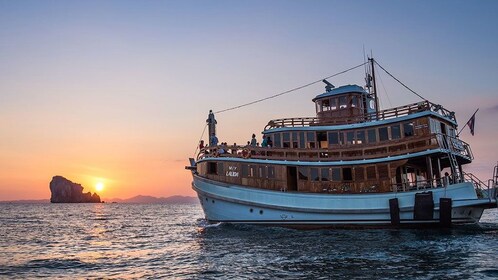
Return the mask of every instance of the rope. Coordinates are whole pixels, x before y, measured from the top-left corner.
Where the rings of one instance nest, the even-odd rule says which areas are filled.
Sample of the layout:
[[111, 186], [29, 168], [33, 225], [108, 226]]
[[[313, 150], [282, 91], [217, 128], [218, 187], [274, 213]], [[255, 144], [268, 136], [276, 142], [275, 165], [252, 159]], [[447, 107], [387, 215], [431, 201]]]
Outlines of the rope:
[[411, 89], [403, 83], [398, 79], [395, 77], [385, 69], [375, 60], [373, 61], [385, 72], [395, 80], [403, 86], [414, 94], [416, 95], [422, 99], [426, 101], [428, 101], [428, 100], [417, 93], [413, 90]]
[[260, 99], [247, 103], [237, 106], [217, 111], [216, 114], [237, 109], [251, 105], [267, 100], [277, 97], [299, 90], [317, 83], [322, 82], [322, 80], [327, 79], [343, 74], [347, 72], [363, 66], [369, 62], [365, 62], [361, 64], [350, 68], [345, 70], [329, 76], [310, 83], [282, 92], [265, 98]]
[[[204, 127], [203, 131], [199, 140], [198, 143], [200, 143], [200, 142], [202, 139], [206, 129], [208, 126], [207, 122], [206, 125]], [[199, 144], [198, 145], [197, 143], [196, 148], [194, 152], [193, 156], [194, 160], [196, 155], [198, 148], [199, 150]]]

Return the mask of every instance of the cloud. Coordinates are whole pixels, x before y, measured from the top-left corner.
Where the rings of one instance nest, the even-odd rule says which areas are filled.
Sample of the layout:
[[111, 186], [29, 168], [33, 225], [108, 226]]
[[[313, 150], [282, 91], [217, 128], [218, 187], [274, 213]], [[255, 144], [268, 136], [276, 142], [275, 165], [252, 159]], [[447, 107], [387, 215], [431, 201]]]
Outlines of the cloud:
[[491, 107], [489, 107], [485, 109], [487, 111], [485, 112], [494, 113], [498, 113], [498, 104], [496, 105], [495, 105]]

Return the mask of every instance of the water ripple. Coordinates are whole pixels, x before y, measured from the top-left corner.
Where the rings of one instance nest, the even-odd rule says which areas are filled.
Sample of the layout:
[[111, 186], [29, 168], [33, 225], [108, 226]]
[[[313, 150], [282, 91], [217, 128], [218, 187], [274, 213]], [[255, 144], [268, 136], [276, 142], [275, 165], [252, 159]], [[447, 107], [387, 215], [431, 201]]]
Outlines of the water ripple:
[[262, 227], [246, 225], [210, 224], [205, 221], [199, 204], [168, 205], [86, 204], [0, 204], [0, 278], [33, 278], [37, 277], [60, 278], [152, 279], [163, 278], [192, 279], [272, 279], [276, 278], [305, 279], [355, 278], [360, 279], [489, 279], [498, 277], [495, 258], [498, 251], [498, 214], [497, 210], [487, 211], [480, 227], [457, 227], [447, 230], [394, 230], [386, 229], [364, 230], [331, 230], [301, 231], [283, 228]]

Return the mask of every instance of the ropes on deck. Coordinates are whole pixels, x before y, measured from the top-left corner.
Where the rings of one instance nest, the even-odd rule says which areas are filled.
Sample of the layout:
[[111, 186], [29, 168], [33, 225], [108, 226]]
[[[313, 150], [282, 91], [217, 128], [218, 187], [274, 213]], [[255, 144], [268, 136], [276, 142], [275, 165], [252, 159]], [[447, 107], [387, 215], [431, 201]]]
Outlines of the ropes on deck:
[[345, 73], [355, 69], [363, 66], [367, 64], [369, 62], [365, 62], [361, 64], [342, 71], [329, 76], [307, 84], [288, 90], [268, 97], [260, 99], [247, 103], [233, 107], [213, 112], [217, 114], [220, 113], [237, 109], [251, 105], [267, 100], [287, 94], [304, 88], [320, 82], [322, 82], [322, 80], [331, 78]]

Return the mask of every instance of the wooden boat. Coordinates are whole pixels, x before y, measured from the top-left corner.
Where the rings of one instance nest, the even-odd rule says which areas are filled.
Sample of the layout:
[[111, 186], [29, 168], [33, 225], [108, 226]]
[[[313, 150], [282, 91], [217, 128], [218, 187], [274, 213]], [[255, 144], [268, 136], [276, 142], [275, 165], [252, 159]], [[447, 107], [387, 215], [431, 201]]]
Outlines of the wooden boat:
[[[193, 179], [192, 187], [197, 193], [207, 220], [214, 223], [220, 222], [298, 227], [332, 227], [449, 226], [455, 223], [478, 223], [484, 209], [497, 207], [496, 190], [498, 166], [494, 168], [494, 177], [485, 184], [474, 176], [463, 171], [463, 166], [472, 162], [473, 156], [469, 145], [457, 136], [457, 121], [454, 113], [426, 100], [416, 103], [379, 111], [374, 72], [375, 60], [369, 59], [368, 65], [367, 86], [348, 85], [335, 88], [325, 80], [327, 90], [313, 99], [316, 107], [316, 117], [275, 119], [269, 121], [262, 133], [272, 145], [262, 147], [253, 145], [241, 146], [229, 146], [213, 143], [200, 149], [198, 156], [186, 168], [192, 171]], [[211, 111], [208, 119], [209, 135], [216, 136], [216, 121]]]

